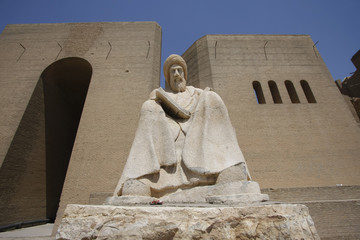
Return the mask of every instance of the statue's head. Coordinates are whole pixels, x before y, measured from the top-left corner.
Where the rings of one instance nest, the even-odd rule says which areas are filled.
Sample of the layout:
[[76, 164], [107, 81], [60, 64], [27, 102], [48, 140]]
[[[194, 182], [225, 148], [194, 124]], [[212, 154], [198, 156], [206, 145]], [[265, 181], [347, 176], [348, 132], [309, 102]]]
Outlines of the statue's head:
[[168, 57], [164, 63], [163, 71], [164, 71], [165, 78], [166, 82], [174, 92], [181, 92], [185, 91], [186, 87], [187, 71], [187, 66], [185, 61], [181, 56], [174, 54], [173, 54]]

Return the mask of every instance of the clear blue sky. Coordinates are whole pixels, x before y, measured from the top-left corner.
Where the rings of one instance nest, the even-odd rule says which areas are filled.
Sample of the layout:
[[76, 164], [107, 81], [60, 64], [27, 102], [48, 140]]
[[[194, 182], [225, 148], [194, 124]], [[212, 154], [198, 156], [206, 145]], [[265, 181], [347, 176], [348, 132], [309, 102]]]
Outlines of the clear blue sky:
[[314, 42], [319, 41], [317, 47], [334, 79], [342, 79], [350, 73], [356, 71], [350, 59], [360, 48], [360, 21], [359, 16], [360, 0], [222, 0], [185, 0], [179, 1], [165, 0], [40, 0], [0, 0], [0, 32], [7, 24], [83, 22], [132, 21], [156, 21], [162, 28], [162, 63], [169, 54], [174, 53], [182, 54], [194, 41], [207, 34], [310, 34]]

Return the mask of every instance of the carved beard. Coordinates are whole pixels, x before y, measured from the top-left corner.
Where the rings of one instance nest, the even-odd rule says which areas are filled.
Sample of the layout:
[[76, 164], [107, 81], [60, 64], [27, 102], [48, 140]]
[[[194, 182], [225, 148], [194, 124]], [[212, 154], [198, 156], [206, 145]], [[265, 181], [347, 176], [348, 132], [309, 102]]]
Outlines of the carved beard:
[[170, 85], [171, 89], [175, 92], [184, 92], [186, 89], [186, 80], [181, 76], [177, 78], [176, 78], [172, 81], [171, 81]]

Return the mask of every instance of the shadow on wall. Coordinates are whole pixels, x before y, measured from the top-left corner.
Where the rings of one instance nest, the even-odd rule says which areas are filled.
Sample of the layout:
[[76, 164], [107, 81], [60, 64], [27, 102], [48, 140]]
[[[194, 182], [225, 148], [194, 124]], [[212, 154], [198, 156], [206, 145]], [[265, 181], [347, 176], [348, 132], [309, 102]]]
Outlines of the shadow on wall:
[[67, 169], [81, 116], [92, 74], [92, 67], [86, 60], [79, 58], [67, 58], [55, 62], [45, 69], [40, 78], [43, 81], [45, 105], [46, 163], [46, 184], [47, 216], [50, 220], [55, 220], [57, 210]]
[[41, 75], [19, 125], [0, 171], [0, 210], [1, 214], [0, 225], [39, 219], [50, 219], [53, 223], [55, 219], [66, 173], [77, 131], [92, 74], [92, 68], [89, 62], [81, 58], [73, 57], [59, 60], [48, 66]]

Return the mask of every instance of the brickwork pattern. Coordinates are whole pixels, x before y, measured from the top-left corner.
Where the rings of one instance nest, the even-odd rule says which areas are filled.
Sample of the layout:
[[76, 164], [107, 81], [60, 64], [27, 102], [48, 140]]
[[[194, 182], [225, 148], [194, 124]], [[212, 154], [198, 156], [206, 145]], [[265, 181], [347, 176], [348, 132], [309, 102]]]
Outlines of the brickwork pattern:
[[359, 226], [360, 220], [360, 186], [334, 186], [332, 187], [293, 188], [277, 189], [262, 189], [262, 193], [268, 194], [271, 201], [279, 202], [296, 203], [305, 204], [309, 209], [310, 214], [314, 220], [315, 226], [322, 240], [323, 239], [360, 239], [360, 230]]
[[[352, 185], [360, 185], [359, 171], [360, 167], [360, 132], [356, 122], [347, 107], [320, 55], [309, 35], [207, 35], [195, 42], [183, 55], [188, 64], [189, 77], [195, 85], [203, 88], [207, 85], [213, 88], [223, 99], [227, 107], [241, 147], [253, 178], [262, 187], [282, 188], [293, 187], [334, 186], [337, 184]], [[300, 103], [292, 103], [285, 85], [285, 80], [290, 80], [293, 84], [298, 96]], [[266, 104], [258, 104], [253, 87], [253, 81], [258, 81], [262, 87]], [[274, 104], [268, 82], [275, 81], [282, 100], [281, 104]], [[302, 79], [307, 81], [317, 103], [309, 103], [301, 85]]]
[[[44, 69], [57, 60], [69, 57], [81, 57], [91, 64], [93, 72], [64, 185], [58, 215], [58, 221], [68, 203], [87, 204], [92, 194], [113, 192], [126, 161], [136, 129], [141, 105], [147, 98], [151, 90], [159, 86], [160, 69], [161, 29], [156, 23], [140, 23], [87, 23], [8, 25], [0, 36], [0, 163], [0, 198], [1, 224], [46, 217], [45, 154], [44, 115], [42, 111], [43, 97], [39, 79]], [[326, 214], [340, 220], [348, 214], [352, 222], [358, 222], [358, 203], [351, 200], [354, 192], [345, 190], [343, 196], [335, 189], [326, 187], [341, 184], [351, 186], [360, 185], [360, 161], [360, 129], [346, 105], [312, 40], [308, 35], [207, 35], [195, 42], [183, 55], [188, 64], [189, 72], [189, 84], [200, 88], [211, 87], [222, 97], [227, 107], [241, 147], [253, 178], [264, 188], [292, 188], [291, 196], [295, 202], [304, 199], [303, 189], [320, 187], [316, 194], [309, 194], [305, 201], [320, 201], [308, 205], [314, 216], [329, 225], [319, 225], [321, 231], [330, 231], [332, 226], [340, 226], [339, 236], [347, 231], [355, 236], [354, 225], [345, 226], [331, 221]], [[261, 84], [266, 104], [258, 104], [253, 85], [254, 80]], [[291, 81], [301, 103], [292, 103], [284, 81]], [[317, 103], [309, 103], [302, 86], [302, 79], [307, 81]], [[269, 80], [276, 84], [282, 104], [274, 104]], [[284, 193], [277, 192], [279, 199], [286, 199]], [[334, 193], [344, 197], [331, 199]], [[345, 207], [341, 213], [341, 203]], [[337, 211], [330, 212], [331, 207]]]
[[[24, 112], [31, 110], [29, 102], [43, 70], [57, 60], [69, 57], [81, 57], [91, 64], [93, 72], [77, 134], [62, 194], [58, 216], [62, 216], [62, 211], [68, 203], [87, 203], [90, 193], [104, 191], [113, 191], [122, 172], [136, 129], [140, 107], [151, 91], [160, 84], [160, 64], [161, 28], [155, 23], [149, 22], [121, 23], [85, 23], [8, 25], [0, 36], [0, 112], [0, 158], [2, 180], [0, 190], [7, 189], [8, 192], [0, 193], [3, 220], [0, 224], [29, 220], [47, 217], [45, 212], [46, 204], [45, 195], [44, 146], [40, 146], [43, 139], [28, 131], [36, 130], [36, 134], [41, 134], [44, 126], [34, 129], [35, 125], [19, 127], [21, 120], [25, 118]], [[19, 148], [24, 150], [16, 164], [10, 150], [12, 144], [16, 156]], [[22, 130], [30, 133], [26, 135], [36, 137], [36, 141], [28, 141], [23, 144], [27, 137], [23, 137]], [[27, 191], [20, 191], [29, 187], [35, 181], [39, 187], [32, 187]], [[23, 124], [28, 124], [32, 121], [25, 120]], [[15, 207], [9, 207], [9, 203], [13, 203]], [[45, 121], [38, 121], [40, 125]], [[8, 218], [14, 216], [13, 220]], [[25, 145], [28, 149], [23, 149]]]

